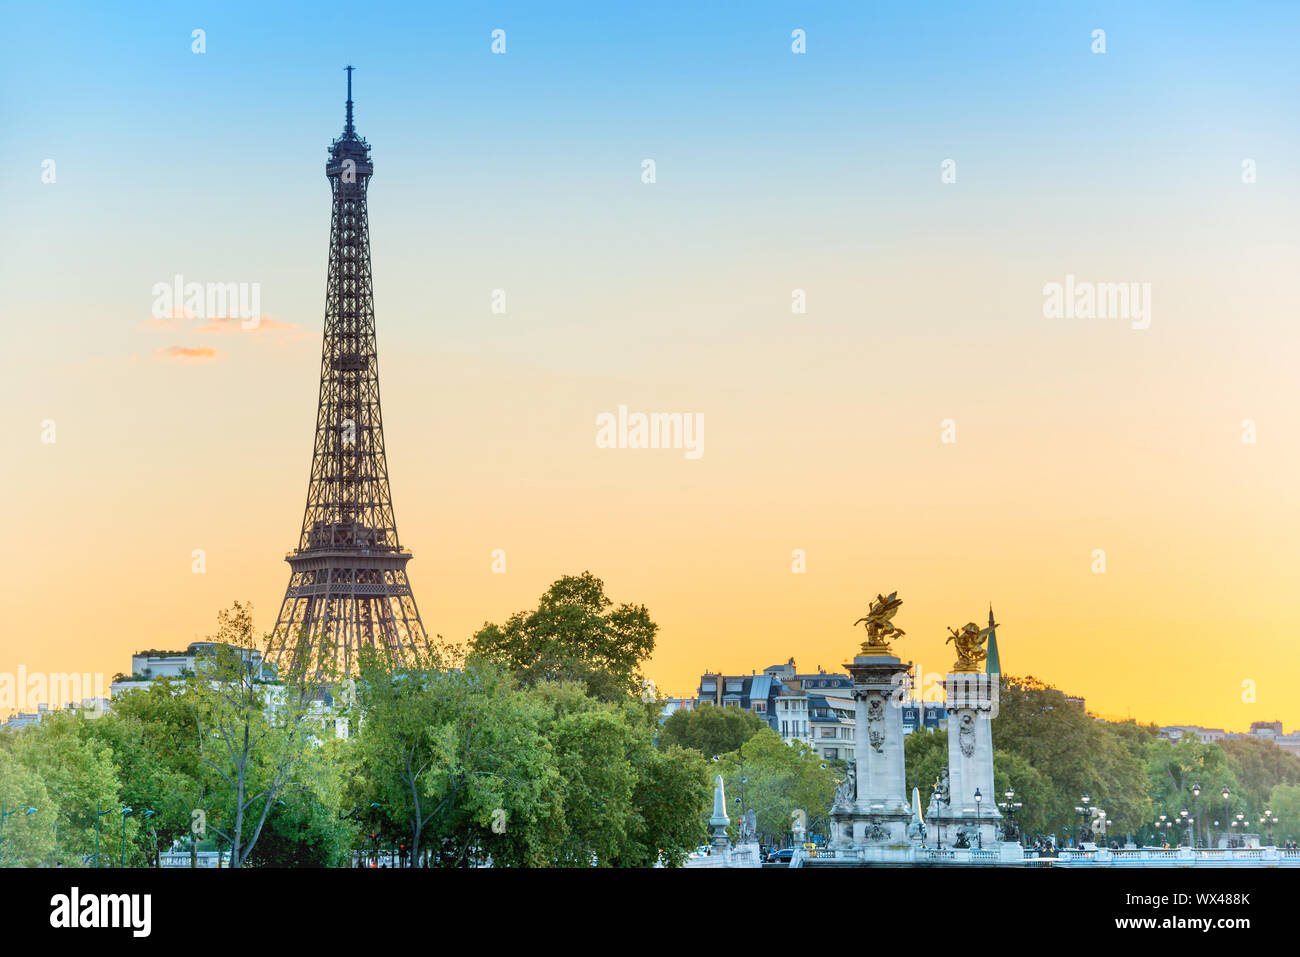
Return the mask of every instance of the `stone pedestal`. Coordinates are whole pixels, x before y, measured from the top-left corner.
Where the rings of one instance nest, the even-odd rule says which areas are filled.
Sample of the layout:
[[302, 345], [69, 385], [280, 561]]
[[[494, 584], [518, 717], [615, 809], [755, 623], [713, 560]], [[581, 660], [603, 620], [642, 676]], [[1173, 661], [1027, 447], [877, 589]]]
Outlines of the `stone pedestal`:
[[949, 758], [948, 771], [948, 803], [926, 819], [933, 845], [940, 839], [944, 847], [955, 847], [964, 833], [972, 848], [994, 849], [999, 847], [997, 832], [1001, 820], [994, 784], [991, 720], [996, 712], [998, 678], [979, 672], [955, 672], [947, 675], [945, 685], [947, 705]]
[[855, 786], [832, 810], [832, 848], [900, 846], [907, 844], [907, 828], [913, 817], [906, 794], [901, 703], [911, 665], [890, 654], [857, 656], [847, 668], [853, 678], [856, 721], [855, 761]]

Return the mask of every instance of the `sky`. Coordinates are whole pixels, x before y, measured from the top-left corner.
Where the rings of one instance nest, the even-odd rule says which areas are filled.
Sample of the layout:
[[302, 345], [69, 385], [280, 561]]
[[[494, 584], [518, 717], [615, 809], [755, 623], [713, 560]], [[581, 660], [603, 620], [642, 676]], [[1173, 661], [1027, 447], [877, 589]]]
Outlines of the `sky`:
[[[900, 592], [898, 652], [935, 674], [952, 665], [946, 628], [997, 613], [1002, 667], [1081, 695], [1098, 715], [1244, 729], [1255, 719], [1300, 726], [1294, 583], [1300, 550], [1298, 341], [1300, 8], [1286, 4], [854, 4], [479, 4], [450, 10], [422, 4], [15, 5], [0, 36], [0, 278], [8, 339], [0, 354], [8, 547], [0, 557], [0, 672], [127, 672], [133, 650], [179, 647], [213, 633], [218, 609], [249, 599], [261, 628], [274, 625], [301, 522], [313, 437], [329, 221], [326, 148], [342, 129], [346, 63], [355, 65], [356, 128], [374, 147], [369, 204], [383, 406], [394, 506], [427, 629], [456, 642], [534, 603], [556, 577], [592, 570], [616, 602], [645, 603], [661, 630], [648, 672], [666, 694], [692, 694], [704, 669], [745, 674], [794, 657], [801, 670], [838, 669], [865, 637], [851, 626], [878, 592]], [[619, 408], [703, 417], [703, 451], [597, 447], [596, 417]], [[218, 317], [155, 316], [155, 285], [193, 282], [257, 284], [263, 321], [252, 331]], [[1150, 295], [1145, 316], [1049, 316], [1047, 286], [1122, 282]]]

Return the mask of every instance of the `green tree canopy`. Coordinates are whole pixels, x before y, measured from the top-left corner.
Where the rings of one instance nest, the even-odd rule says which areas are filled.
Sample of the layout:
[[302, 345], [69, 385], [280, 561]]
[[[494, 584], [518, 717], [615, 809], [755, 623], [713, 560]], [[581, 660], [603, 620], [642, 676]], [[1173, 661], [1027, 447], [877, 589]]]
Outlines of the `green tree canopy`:
[[694, 710], [677, 710], [664, 723], [659, 734], [660, 745], [666, 748], [675, 746], [694, 749], [709, 759], [738, 749], [757, 733], [769, 727], [760, 716], [736, 706], [717, 707], [708, 703], [702, 703]]
[[[846, 771], [843, 762], [825, 762], [805, 743], [797, 740], [787, 744], [771, 728], [765, 728], [748, 739], [739, 750], [720, 756], [712, 766], [723, 775], [733, 839], [745, 810], [755, 810], [760, 841], [775, 845], [789, 844], [796, 810], [804, 813], [809, 834], [827, 834], [829, 825], [829, 812], [837, 784]], [[702, 808], [701, 820], [707, 819], [712, 809], [711, 792]]]
[[605, 594], [603, 582], [588, 571], [579, 576], [566, 576], [556, 581], [541, 598], [537, 610], [514, 613], [503, 626], [487, 623], [471, 640], [473, 652], [504, 664], [523, 685], [533, 685], [544, 680], [581, 682], [592, 696], [611, 701], [642, 694], [644, 679], [640, 666], [653, 653], [657, 628], [645, 607], [623, 604], [616, 607]]
[[1060, 837], [1076, 835], [1080, 818], [1073, 812], [1086, 792], [1092, 807], [1106, 810], [1110, 836], [1132, 833], [1151, 819], [1151, 802], [1147, 792], [1147, 768], [1142, 758], [1132, 750], [1136, 737], [1129, 730], [1118, 734], [1110, 724], [1096, 719], [1065, 699], [1064, 693], [1035, 679], [1003, 676], [999, 693], [999, 712], [991, 727], [995, 749], [1021, 757], [1050, 783], [1044, 817], [1040, 819], [1044, 830]]
[[[0, 823], [0, 866], [15, 867], [34, 867], [50, 863], [55, 851], [54, 829], [58, 816], [58, 810], [39, 775], [30, 768], [23, 765], [6, 749], [0, 748], [0, 811], [5, 817]], [[36, 808], [30, 814], [28, 808]]]

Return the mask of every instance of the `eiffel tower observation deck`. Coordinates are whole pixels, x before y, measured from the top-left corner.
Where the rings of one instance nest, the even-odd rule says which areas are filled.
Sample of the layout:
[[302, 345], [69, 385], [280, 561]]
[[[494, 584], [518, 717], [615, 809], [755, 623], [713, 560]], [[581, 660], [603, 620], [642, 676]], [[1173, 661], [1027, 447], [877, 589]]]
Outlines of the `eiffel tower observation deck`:
[[381, 412], [366, 192], [373, 170], [369, 144], [356, 133], [353, 117], [352, 69], [349, 65], [345, 128], [329, 149], [326, 172], [333, 196], [318, 409], [310, 479], [298, 547], [285, 557], [292, 571], [277, 622], [270, 655], [285, 675], [355, 674], [361, 649], [371, 646], [397, 665], [406, 661], [428, 641], [405, 569], [412, 555], [400, 545], [390, 490]]

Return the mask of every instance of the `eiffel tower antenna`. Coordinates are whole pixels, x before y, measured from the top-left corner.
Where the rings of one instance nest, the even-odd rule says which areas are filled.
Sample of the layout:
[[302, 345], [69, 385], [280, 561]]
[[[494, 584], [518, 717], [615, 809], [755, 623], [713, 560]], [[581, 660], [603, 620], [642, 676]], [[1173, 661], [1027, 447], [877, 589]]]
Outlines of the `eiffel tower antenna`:
[[307, 499], [298, 546], [285, 557], [292, 571], [277, 621], [269, 657], [288, 675], [352, 674], [357, 670], [361, 648], [374, 648], [394, 664], [406, 662], [429, 642], [405, 570], [412, 554], [400, 545], [393, 509], [386, 459], [379, 389], [366, 191], [373, 171], [369, 144], [354, 132], [349, 65], [346, 122], [343, 135], [333, 141], [325, 169], [332, 193], [331, 228], [317, 419]]
[[352, 73], [355, 68], [350, 65], [344, 68], [348, 73], [347, 84], [348, 94], [346, 104], [346, 109], [345, 136], [351, 137], [355, 135], [353, 119], [352, 80]]

